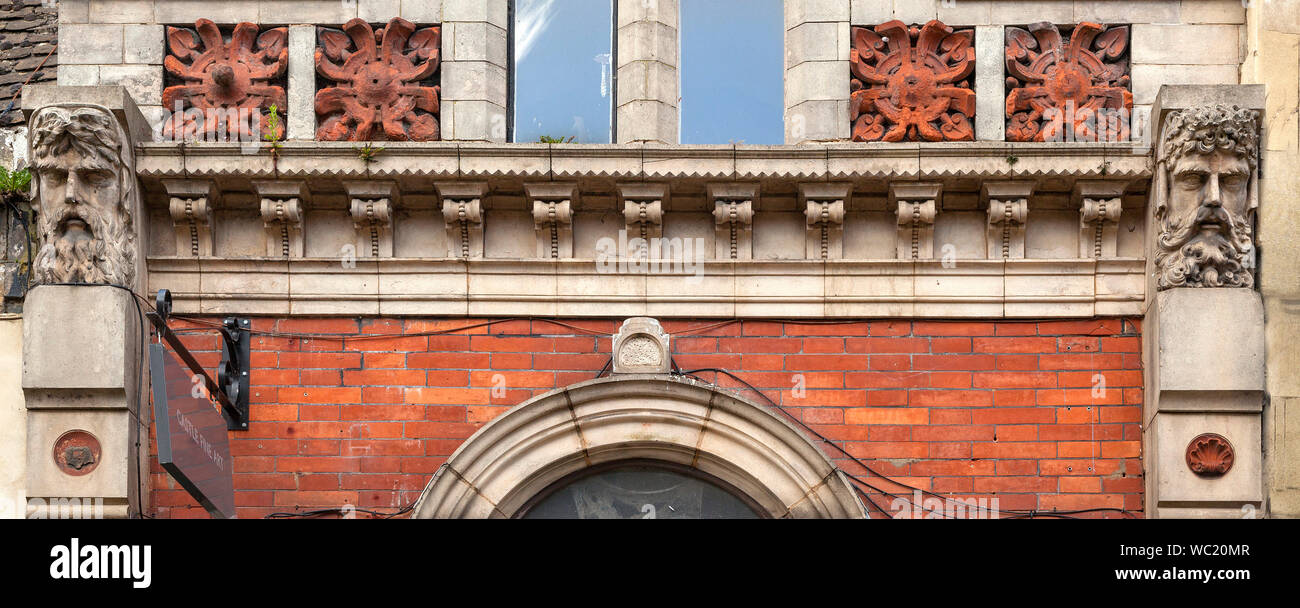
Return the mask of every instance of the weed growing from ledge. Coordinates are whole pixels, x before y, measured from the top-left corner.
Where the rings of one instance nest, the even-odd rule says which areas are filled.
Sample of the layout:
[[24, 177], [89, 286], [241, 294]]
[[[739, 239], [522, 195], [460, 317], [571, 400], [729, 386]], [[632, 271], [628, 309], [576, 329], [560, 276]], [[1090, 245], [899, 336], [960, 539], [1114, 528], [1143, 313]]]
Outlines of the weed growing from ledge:
[[367, 166], [374, 161], [377, 156], [386, 149], [383, 147], [373, 147], [368, 143], [362, 147], [354, 147], [353, 149], [357, 154], [358, 158], [364, 162]]
[[541, 135], [539, 138], [538, 143], [551, 144], [556, 144], [573, 143], [575, 139], [575, 136], [569, 136], [567, 139], [562, 137], [554, 137], [546, 135]]
[[1110, 161], [1103, 161], [1099, 167], [1099, 172], [1101, 176], [1107, 176], [1109, 171], [1110, 165]]
[[1012, 155], [1006, 157], [1006, 162], [1013, 168], [1018, 161], [1019, 157]]
[[31, 178], [30, 172], [26, 169], [22, 169], [15, 171], [10, 171], [4, 167], [0, 167], [0, 195], [8, 199], [15, 195], [21, 195], [25, 198], [30, 186]]
[[268, 110], [267, 122], [268, 132], [262, 135], [263, 139], [268, 142], [273, 163], [278, 169], [278, 159], [282, 146], [280, 142], [282, 131], [280, 121], [278, 108], [276, 104], [272, 104]]

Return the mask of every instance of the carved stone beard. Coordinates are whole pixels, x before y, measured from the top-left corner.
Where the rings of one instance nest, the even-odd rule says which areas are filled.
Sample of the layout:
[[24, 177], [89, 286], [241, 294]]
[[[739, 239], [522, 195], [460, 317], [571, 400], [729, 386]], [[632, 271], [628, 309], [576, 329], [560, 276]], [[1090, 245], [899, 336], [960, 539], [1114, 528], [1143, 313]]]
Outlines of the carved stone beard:
[[1155, 262], [1158, 269], [1157, 289], [1177, 287], [1241, 287], [1248, 288], [1253, 286], [1253, 271], [1247, 262], [1253, 254], [1252, 229], [1246, 217], [1235, 217], [1222, 207], [1200, 206], [1178, 219], [1167, 223], [1165, 233], [1159, 239], [1159, 250]]
[[132, 278], [131, 271], [133, 261], [126, 258], [125, 248], [109, 246], [108, 243], [125, 243], [130, 240], [126, 226], [113, 214], [103, 214], [90, 205], [70, 205], [61, 202], [54, 209], [43, 210], [40, 232], [51, 236], [38, 252], [34, 261], [34, 270], [39, 283], [109, 283], [130, 286]]

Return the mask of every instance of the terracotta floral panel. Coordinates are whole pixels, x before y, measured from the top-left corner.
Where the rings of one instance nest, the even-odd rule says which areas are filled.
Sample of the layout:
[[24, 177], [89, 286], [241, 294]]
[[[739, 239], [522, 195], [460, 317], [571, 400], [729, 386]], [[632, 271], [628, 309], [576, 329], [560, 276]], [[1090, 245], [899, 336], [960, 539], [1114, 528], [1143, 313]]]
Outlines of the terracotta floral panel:
[[269, 109], [274, 104], [280, 117], [274, 123], [282, 125], [286, 107], [285, 76], [288, 62], [287, 27], [263, 29], [252, 23], [238, 23], [227, 36], [212, 20], [199, 19], [192, 28], [167, 27], [167, 55], [164, 60], [167, 83], [162, 95], [163, 106], [171, 113], [162, 130], [166, 139], [185, 139], [257, 141], [270, 132]]
[[1128, 139], [1133, 105], [1128, 58], [1129, 30], [1127, 26], [1107, 26], [1086, 22], [1062, 31], [1055, 25], [1046, 22], [1029, 25], [1026, 29], [1011, 27], [1006, 28], [1006, 139], [1010, 141], [1124, 141]]
[[377, 30], [361, 19], [352, 19], [341, 29], [319, 28], [315, 60], [317, 71], [323, 82], [315, 97], [315, 109], [318, 120], [317, 139], [340, 141], [431, 141], [440, 139], [439, 114], [439, 87], [436, 80], [440, 57], [440, 27], [417, 28], [411, 21], [395, 18]]
[[923, 26], [908, 26], [896, 20], [872, 28], [856, 27], [852, 30], [851, 69], [851, 97], [852, 139], [860, 142], [939, 141], [962, 141], [974, 139], [973, 120], [976, 104], [971, 78], [975, 67], [972, 29], [956, 30], [934, 19]]

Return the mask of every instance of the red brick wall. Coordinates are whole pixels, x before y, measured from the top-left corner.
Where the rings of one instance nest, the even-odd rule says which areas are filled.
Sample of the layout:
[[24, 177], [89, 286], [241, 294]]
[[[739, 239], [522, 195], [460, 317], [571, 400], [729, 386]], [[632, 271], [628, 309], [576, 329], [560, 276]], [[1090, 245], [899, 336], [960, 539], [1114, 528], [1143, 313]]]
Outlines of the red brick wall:
[[[664, 322], [673, 339], [674, 360], [681, 369], [720, 368], [733, 371], [875, 471], [899, 483], [939, 493], [998, 499], [1001, 510], [1126, 509], [1140, 515], [1142, 505], [1140, 324], [1131, 318], [1032, 322], [865, 321], [852, 323], [749, 321], [722, 324], [708, 321]], [[254, 335], [250, 429], [230, 434], [239, 517], [263, 517], [269, 513], [343, 506], [392, 510], [413, 502], [438, 466], [479, 427], [513, 405], [543, 392], [595, 377], [608, 360], [615, 320], [510, 320], [449, 334], [410, 336], [480, 323], [485, 319], [384, 319], [258, 318], [252, 323], [255, 331], [365, 336], [341, 339]], [[153, 506], [157, 517], [195, 517], [206, 515], [157, 465], [153, 463]], [[911, 490], [869, 476], [858, 463], [822, 443], [822, 450], [849, 473], [862, 476], [882, 491], [910, 496]], [[185, 339], [206, 366], [216, 366], [216, 337], [189, 333]], [[730, 377], [699, 374], [726, 387], [739, 387]], [[875, 502], [888, 509], [893, 499], [875, 494]]]

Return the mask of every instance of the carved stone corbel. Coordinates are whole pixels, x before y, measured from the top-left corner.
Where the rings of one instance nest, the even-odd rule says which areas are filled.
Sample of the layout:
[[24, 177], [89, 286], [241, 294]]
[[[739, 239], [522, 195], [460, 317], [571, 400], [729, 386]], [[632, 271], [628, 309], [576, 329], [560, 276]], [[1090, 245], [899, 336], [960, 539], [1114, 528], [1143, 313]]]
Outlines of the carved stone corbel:
[[447, 234], [448, 256], [465, 259], [483, 257], [483, 216], [482, 199], [487, 191], [486, 183], [453, 183], [436, 184], [439, 195], [442, 200], [442, 208]]
[[934, 224], [939, 208], [942, 186], [938, 183], [910, 183], [906, 184], [890, 184], [889, 199], [897, 205], [897, 219], [898, 227], [896, 244], [897, 258], [902, 259], [934, 259], [934, 244], [933, 240]]
[[1074, 196], [1080, 207], [1081, 218], [1079, 244], [1079, 258], [1114, 258], [1117, 254], [1117, 244], [1118, 226], [1122, 208], [1122, 199], [1125, 183], [1121, 181], [1108, 181], [1082, 180], [1075, 184]]
[[843, 257], [843, 226], [845, 214], [845, 204], [851, 194], [852, 185], [840, 183], [799, 183], [799, 198], [804, 205], [806, 221], [805, 256], [809, 259], [839, 259]]
[[983, 187], [983, 195], [988, 203], [987, 246], [987, 258], [992, 259], [1023, 259], [1025, 255], [1025, 230], [1027, 219], [1028, 201], [1033, 189], [1033, 182], [986, 182]]
[[357, 257], [393, 257], [392, 231], [393, 227], [393, 206], [397, 200], [398, 192], [395, 181], [345, 181], [344, 186], [351, 201], [350, 208], [356, 232], [355, 244]]
[[525, 191], [533, 204], [532, 210], [536, 233], [537, 257], [547, 259], [573, 258], [572, 219], [572, 207], [578, 196], [577, 183], [540, 183], [538, 184], [525, 184]]
[[752, 226], [754, 211], [754, 202], [758, 188], [757, 184], [725, 184], [710, 184], [706, 187], [709, 198], [714, 201], [715, 237], [715, 259], [744, 260], [752, 259]]
[[266, 234], [266, 249], [268, 257], [304, 257], [303, 229], [304, 217], [301, 203], [306, 194], [305, 182], [287, 181], [254, 180], [253, 185], [261, 200], [260, 208]]
[[623, 202], [623, 209], [628, 241], [638, 238], [646, 240], [662, 237], [663, 206], [668, 197], [668, 187], [664, 184], [634, 183], [619, 185], [619, 197]]
[[175, 233], [175, 255], [181, 257], [213, 256], [213, 245], [211, 236], [212, 222], [212, 203], [215, 203], [216, 191], [209, 180], [163, 180], [163, 185], [170, 198], [169, 209]]

